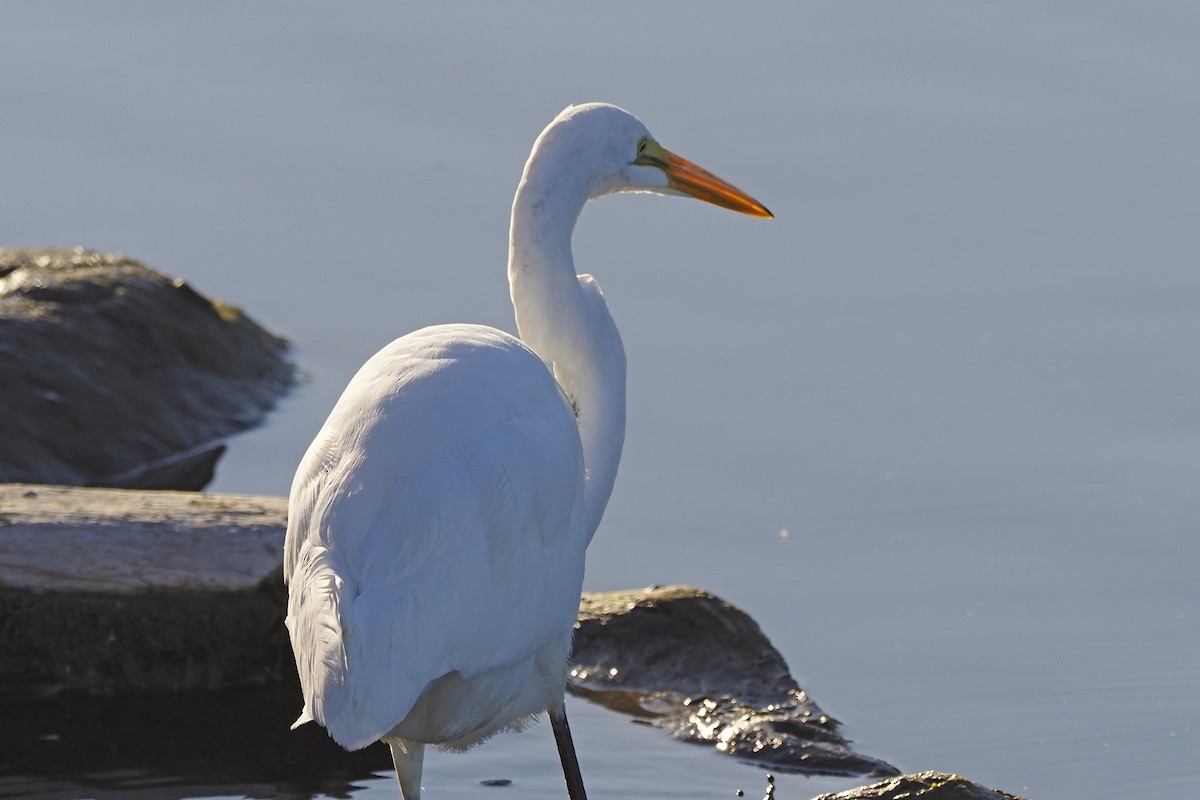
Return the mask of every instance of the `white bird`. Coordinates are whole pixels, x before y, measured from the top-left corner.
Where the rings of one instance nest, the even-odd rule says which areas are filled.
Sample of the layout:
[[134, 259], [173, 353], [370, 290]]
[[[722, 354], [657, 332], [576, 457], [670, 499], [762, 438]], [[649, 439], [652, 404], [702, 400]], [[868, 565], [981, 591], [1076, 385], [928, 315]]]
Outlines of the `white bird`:
[[425, 744], [463, 751], [502, 730], [524, 728], [545, 710], [551, 718], [571, 799], [585, 798], [563, 705], [568, 657], [582, 587], [585, 553], [612, 491], [624, 439], [626, 360], [621, 340], [597, 281], [574, 271], [570, 234], [587, 200], [615, 192], [683, 194], [748, 214], [770, 218], [766, 207], [724, 181], [660, 146], [637, 118], [610, 104], [569, 106], [537, 138], [516, 193], [511, 220], [508, 274], [520, 339], [490, 327], [462, 323], [424, 328], [394, 341], [368, 360], [350, 382], [298, 467], [290, 493], [284, 576], [289, 586], [287, 622], [305, 703], [296, 726], [315, 719], [344, 748], [355, 750], [382, 739], [390, 746], [404, 800], [419, 800]]

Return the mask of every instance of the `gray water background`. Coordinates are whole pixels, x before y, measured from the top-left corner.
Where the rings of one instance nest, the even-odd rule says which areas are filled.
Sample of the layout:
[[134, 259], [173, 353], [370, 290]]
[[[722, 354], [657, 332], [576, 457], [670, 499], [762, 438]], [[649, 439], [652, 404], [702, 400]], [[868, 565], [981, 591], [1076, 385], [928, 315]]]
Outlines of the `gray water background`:
[[[128, 253], [244, 309], [291, 341], [307, 380], [262, 429], [234, 441], [213, 490], [283, 494], [303, 450], [357, 365], [391, 338], [428, 323], [471, 320], [513, 330], [503, 267], [511, 196], [535, 135], [566, 103], [605, 99], [637, 113], [663, 143], [752, 192], [778, 215], [768, 223], [673, 198], [621, 197], [590, 204], [575, 233], [576, 264], [602, 282], [629, 352], [629, 432], [617, 488], [589, 555], [587, 589], [684, 582], [705, 586], [750, 611], [787, 658], [799, 680], [865, 752], [909, 770], [944, 768], [1035, 799], [1174, 796], [1193, 789], [1200, 774], [1200, 224], [1200, 10], [1186, 3], [491, 4], [9, 2], [0, 7], [0, 242], [16, 246], [82, 246]], [[762, 773], [574, 701], [573, 722], [592, 794], [703, 798], [761, 791]], [[465, 757], [432, 755], [425, 766], [427, 797], [558, 797], [563, 794], [547, 726], [493, 741]], [[855, 781], [780, 777], [777, 798], [802, 798]], [[379, 773], [352, 796], [397, 798], [393, 776]], [[484, 777], [514, 778], [514, 789], [479, 787]]]

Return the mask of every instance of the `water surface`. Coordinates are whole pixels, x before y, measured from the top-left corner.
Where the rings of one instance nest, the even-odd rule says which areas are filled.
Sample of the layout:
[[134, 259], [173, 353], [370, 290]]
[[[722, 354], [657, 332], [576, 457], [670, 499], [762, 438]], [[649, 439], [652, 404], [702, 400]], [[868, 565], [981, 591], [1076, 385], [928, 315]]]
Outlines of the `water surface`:
[[[589, 556], [588, 589], [689, 581], [721, 594], [756, 616], [804, 685], [866, 752], [909, 770], [943, 768], [1032, 798], [1110, 798], [1177, 792], [1200, 778], [1200, 536], [1200, 279], [1197, 268], [1200, 116], [1196, 8], [1183, 4], [804, 4], [740, 11], [609, 3], [587, 9], [532, 3], [465, 9], [374, 3], [343, 5], [7, 3], [3, 16], [0, 232], [8, 245], [80, 245], [129, 253], [237, 305], [291, 340], [309, 379], [264, 428], [234, 442], [213, 489], [284, 494], [298, 458], [357, 364], [392, 337], [427, 323], [471, 320], [513, 329], [503, 270], [510, 199], [533, 137], [567, 103], [605, 98], [638, 113], [663, 143], [748, 189], [778, 215], [769, 224], [671, 198], [609, 198], [588, 208], [576, 232], [577, 264], [602, 282], [629, 351], [629, 435], [617, 488]], [[594, 795], [726, 797], [765, 786], [763, 774], [576, 702], [574, 725]], [[466, 758], [434, 756], [427, 762], [427, 796], [560, 797], [562, 788], [547, 728], [499, 739]], [[84, 796], [101, 790], [51, 774], [33, 796]], [[781, 778], [777, 798], [805, 797], [847, 783]], [[396, 797], [393, 777], [354, 778], [351, 797]], [[250, 789], [219, 785], [220, 756], [212, 755], [213, 784], [191, 795], [240, 796]], [[293, 792], [267, 762], [253, 792]], [[516, 788], [479, 787], [485, 777], [513, 777]], [[70, 776], [70, 751], [47, 762]], [[233, 706], [229, 729], [250, 723]], [[116, 737], [97, 717], [96, 740]]]

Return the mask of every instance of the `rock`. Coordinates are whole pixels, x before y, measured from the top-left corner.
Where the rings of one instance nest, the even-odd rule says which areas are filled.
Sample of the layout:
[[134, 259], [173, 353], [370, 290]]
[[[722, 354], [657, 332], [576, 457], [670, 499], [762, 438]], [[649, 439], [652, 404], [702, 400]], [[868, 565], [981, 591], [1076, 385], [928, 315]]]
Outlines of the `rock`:
[[693, 587], [672, 586], [583, 596], [577, 623], [569, 688], [575, 693], [619, 711], [643, 718], [678, 739], [715, 746], [717, 750], [771, 769], [796, 773], [870, 776], [898, 774], [898, 769], [883, 761], [855, 753], [838, 731], [839, 723], [821, 711], [793, 679], [784, 660], [749, 615], [720, 598]]
[[1018, 796], [996, 790], [989, 789], [979, 784], [957, 775], [931, 771], [904, 775], [834, 794], [822, 794], [813, 800], [923, 800], [1022, 800]]
[[169, 278], [129, 258], [80, 250], [36, 250], [0, 249], [0, 412], [0, 481], [124, 487], [199, 489], [209, 481], [225, 437], [254, 426], [294, 383], [294, 366], [286, 360], [286, 342], [262, 329], [236, 308], [204, 297], [182, 281]]
[[[281, 566], [287, 502], [280, 498], [0, 484], [0, 702], [66, 691], [94, 693], [162, 692], [296, 682], [284, 624], [285, 600]], [[854, 752], [831, 719], [798, 687], [782, 658], [750, 617], [722, 599], [690, 587], [655, 588], [583, 596], [576, 631], [571, 691], [639, 718], [681, 740], [702, 743], [744, 760], [776, 770], [843, 775], [893, 775], [898, 771], [887, 763]]]
[[283, 623], [284, 593], [280, 566], [287, 504], [280, 498], [19, 485], [0, 486], [0, 628], [4, 633], [0, 663], [0, 691], [15, 696], [61, 691], [108, 692], [210, 689], [295, 679]]

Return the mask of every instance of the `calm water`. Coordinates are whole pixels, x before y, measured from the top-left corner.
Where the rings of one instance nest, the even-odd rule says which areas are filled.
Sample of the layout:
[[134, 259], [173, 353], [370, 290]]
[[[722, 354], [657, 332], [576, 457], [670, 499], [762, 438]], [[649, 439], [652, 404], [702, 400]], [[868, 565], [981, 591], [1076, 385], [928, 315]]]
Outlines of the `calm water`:
[[[262, 429], [235, 441], [214, 490], [284, 494], [295, 463], [349, 376], [381, 344], [424, 323], [473, 320], [512, 329], [503, 267], [510, 199], [534, 136], [566, 103], [605, 98], [638, 113], [663, 142], [759, 196], [779, 217], [768, 224], [675, 199], [615, 198], [592, 205], [576, 230], [577, 264], [603, 282], [630, 356], [629, 437], [616, 492], [589, 557], [589, 589], [687, 581], [716, 591], [755, 615], [806, 687], [864, 751], [908, 770], [944, 769], [1035, 798], [1166, 796], [1200, 780], [1200, 226], [1199, 12], [1190, 4], [781, 4], [750, 13], [605, 2], [585, 11], [550, 3], [463, 10], [430, 4], [9, 3], [0, 8], [0, 242], [13, 245], [76, 245], [127, 252], [240, 306], [291, 340], [309, 380]], [[354, 799], [398, 797], [388, 766], [335, 767], [336, 754], [305, 759], [289, 782], [291, 739], [259, 734], [231, 778], [228, 751], [197, 744], [289, 716], [288, 705], [233, 697], [205, 727], [190, 724], [215, 703], [181, 698], [166, 716], [131, 704], [132, 724], [82, 706], [3, 726], [0, 741], [25, 742], [0, 792], [53, 796], [224, 796], [349, 792]], [[594, 796], [761, 797], [764, 774], [577, 702], [571, 712]], [[468, 757], [430, 756], [427, 797], [562, 797], [548, 726], [493, 741]], [[805, 798], [852, 782], [781, 777], [777, 798]], [[63, 715], [82, 719], [112, 758], [82, 757]], [[151, 746], [177, 727], [197, 731], [171, 748]], [[516, 781], [508, 790], [479, 785], [493, 776]]]

